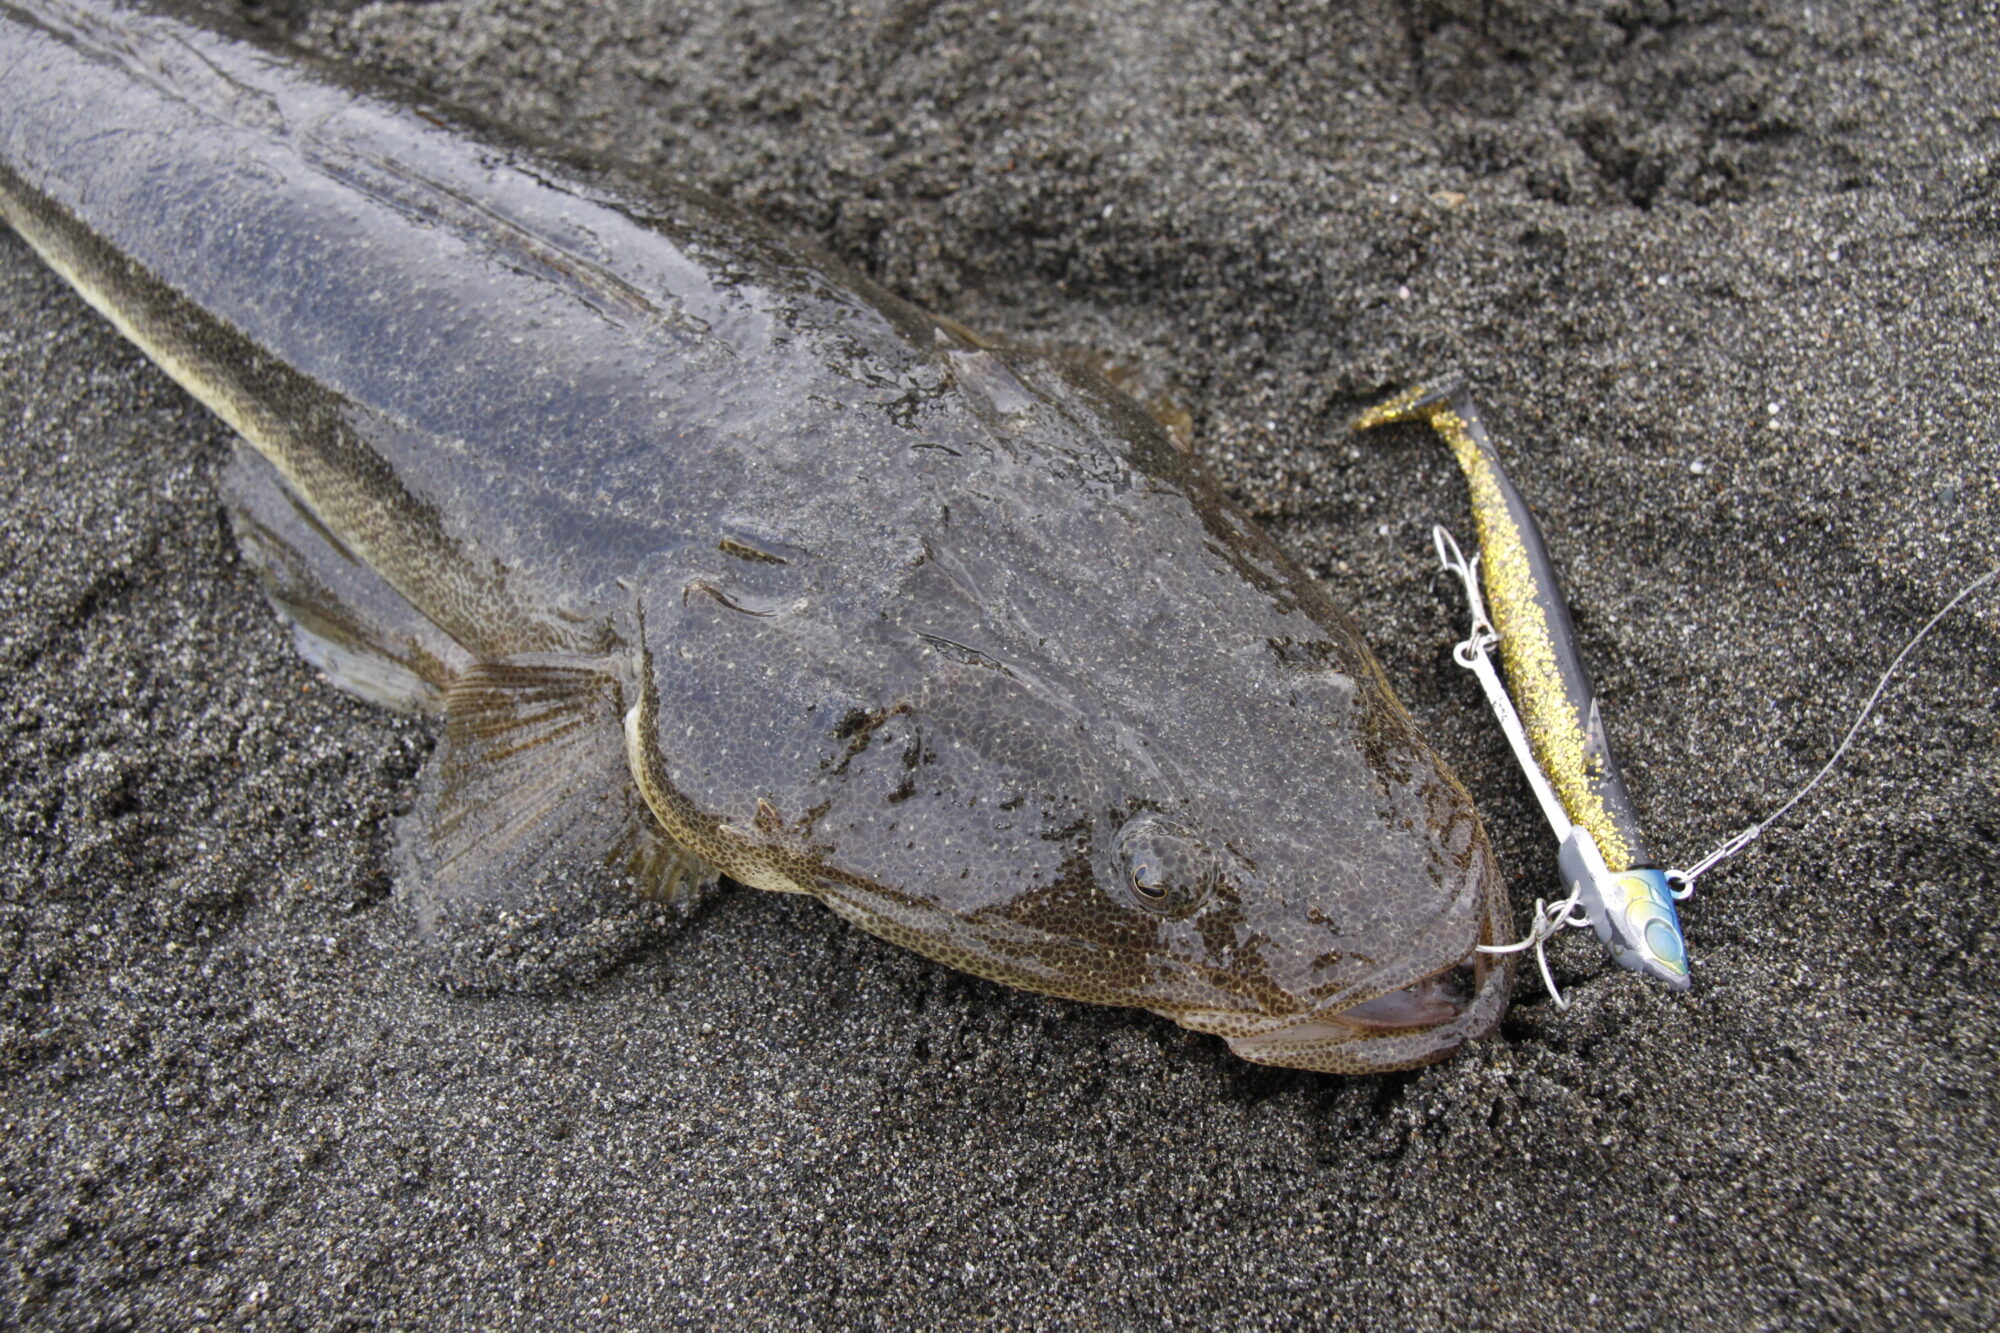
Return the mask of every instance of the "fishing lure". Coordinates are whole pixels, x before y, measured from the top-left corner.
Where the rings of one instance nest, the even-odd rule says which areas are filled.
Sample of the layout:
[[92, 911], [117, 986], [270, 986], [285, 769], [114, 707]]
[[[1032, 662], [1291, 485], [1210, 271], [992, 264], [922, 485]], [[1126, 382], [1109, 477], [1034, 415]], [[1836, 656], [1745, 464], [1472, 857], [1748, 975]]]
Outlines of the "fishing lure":
[[[1685, 943], [1666, 869], [1654, 860], [1641, 834], [1637, 813], [1605, 734], [1595, 691], [1577, 645], [1570, 614], [1538, 524], [1526, 502], [1506, 474], [1462, 377], [1454, 377], [1405, 392], [1366, 413], [1356, 422], [1356, 429], [1409, 421], [1426, 421], [1448, 443], [1468, 481], [1480, 553], [1468, 561], [1445, 529], [1433, 532], [1441, 563], [1465, 584], [1473, 616], [1472, 634], [1456, 648], [1456, 660], [1477, 674], [1558, 839], [1562, 881], [1570, 890], [1563, 923], [1580, 911], [1618, 963], [1684, 990], [1692, 983]], [[1511, 697], [1494, 672], [1488, 653], [1497, 644], [1513, 693]]]
[[[1553, 903], [1538, 898], [1534, 926], [1515, 944], [1482, 946], [1482, 953], [1512, 953], [1534, 948], [1545, 985], [1560, 1008], [1568, 1007], [1551, 976], [1543, 949], [1548, 938], [1565, 926], [1589, 924], [1617, 962], [1684, 990], [1692, 983], [1676, 902], [1691, 897], [1698, 877], [1745, 849], [1832, 773], [1909, 655], [1958, 605], [2000, 576], [2000, 564], [1966, 584], [1915, 633], [1892, 659], [1834, 752], [1814, 775], [1768, 816], [1737, 831], [1688, 869], [1664, 869], [1652, 860], [1605, 734], [1595, 693], [1577, 647], [1573, 623], [1536, 520], [1504, 469], [1462, 378], [1455, 376], [1405, 392], [1360, 416], [1355, 429], [1417, 420], [1429, 423], [1451, 447], [1470, 485], [1479, 553], [1467, 558], [1447, 528], [1433, 527], [1433, 540], [1442, 568], [1463, 583], [1473, 625], [1453, 657], [1476, 676], [1560, 844], [1559, 870], [1569, 895]], [[1514, 695], [1502, 683], [1489, 654], [1498, 645]]]

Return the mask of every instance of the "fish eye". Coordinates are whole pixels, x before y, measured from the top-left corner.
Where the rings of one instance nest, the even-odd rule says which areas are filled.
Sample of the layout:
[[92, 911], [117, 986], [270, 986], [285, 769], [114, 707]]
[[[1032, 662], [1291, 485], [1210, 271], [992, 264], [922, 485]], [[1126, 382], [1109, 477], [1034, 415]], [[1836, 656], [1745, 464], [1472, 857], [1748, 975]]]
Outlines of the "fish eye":
[[1154, 814], [1144, 813], [1129, 821], [1118, 833], [1116, 844], [1135, 903], [1150, 912], [1171, 917], [1188, 915], [1208, 899], [1225, 878], [1219, 860], [1191, 830]]
[[1149, 854], [1141, 853], [1132, 858], [1129, 864], [1129, 878], [1134, 891], [1148, 900], [1159, 900], [1166, 897], [1168, 891], [1163, 867]]

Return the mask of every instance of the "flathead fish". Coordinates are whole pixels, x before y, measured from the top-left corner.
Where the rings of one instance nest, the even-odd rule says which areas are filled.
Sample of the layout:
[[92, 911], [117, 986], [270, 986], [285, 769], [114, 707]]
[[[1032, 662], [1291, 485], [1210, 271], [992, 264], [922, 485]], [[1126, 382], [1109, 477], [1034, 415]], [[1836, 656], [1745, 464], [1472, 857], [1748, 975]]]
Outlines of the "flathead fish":
[[243, 437], [225, 487], [243, 550], [308, 656], [343, 687], [384, 704], [441, 714], [441, 738], [401, 832], [400, 889], [449, 976], [472, 986], [507, 982], [499, 957], [561, 958], [578, 903], [631, 892], [686, 904], [717, 879], [812, 896], [860, 927], [954, 967], [1036, 992], [1155, 1011], [1261, 1062], [1336, 1072], [1384, 1071], [1433, 1061], [1495, 1026], [1507, 1001], [1510, 967], [1474, 952], [1511, 934], [1505, 893], [1471, 800], [1410, 724], [1361, 637], [1312, 578], [1246, 518], [1140, 408], [1093, 376], [1049, 357], [984, 342], [721, 204], [615, 166], [574, 162], [310, 60], [101, 0], [0, 1], [0, 212], [93, 306]]

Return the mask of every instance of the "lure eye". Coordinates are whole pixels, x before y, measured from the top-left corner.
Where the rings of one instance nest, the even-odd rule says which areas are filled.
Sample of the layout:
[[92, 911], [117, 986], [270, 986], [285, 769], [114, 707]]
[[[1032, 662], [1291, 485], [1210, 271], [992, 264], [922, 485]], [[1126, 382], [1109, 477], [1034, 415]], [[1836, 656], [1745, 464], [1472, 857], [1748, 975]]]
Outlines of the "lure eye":
[[1186, 916], [1205, 902], [1225, 879], [1218, 859], [1189, 829], [1147, 812], [1128, 822], [1117, 835], [1117, 848], [1134, 903], [1147, 911], [1169, 917]]

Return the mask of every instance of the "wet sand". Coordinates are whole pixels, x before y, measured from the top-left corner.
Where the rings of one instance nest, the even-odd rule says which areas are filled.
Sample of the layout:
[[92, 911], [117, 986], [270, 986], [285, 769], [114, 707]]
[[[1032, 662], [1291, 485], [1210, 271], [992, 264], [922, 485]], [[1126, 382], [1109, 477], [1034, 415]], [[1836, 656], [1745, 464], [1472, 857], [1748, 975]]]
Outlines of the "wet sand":
[[[1942, 625], [1828, 786], [1683, 908], [1698, 984], [1679, 996], [1612, 968], [1580, 931], [1551, 950], [1568, 1013], [1526, 980], [1499, 1036], [1436, 1068], [1362, 1080], [1254, 1068], [1162, 1019], [1034, 997], [951, 973], [849, 928], [815, 905], [739, 889], [598, 984], [560, 997], [454, 998], [431, 985], [391, 889], [386, 820], [408, 803], [431, 733], [338, 694], [298, 659], [235, 554], [214, 488], [228, 434], [4, 234], [0, 242], [0, 1323], [36, 1327], [963, 1326], [1110, 1328], [1990, 1327], [1999, 1322], [1995, 889], [2000, 852], [2000, 596], [1989, 593]], [[1470, 371], [1563, 568], [1631, 784], [1659, 845], [1684, 860], [1775, 805], [1829, 753], [1889, 656], [1958, 585], [2000, 558], [2000, 61], [2000, 18], [1972, 7], [1453, 3], [1238, 7], [1197, 4], [570, 6], [549, 1], [327, 11], [301, 28], [308, 43], [563, 142], [647, 163], [767, 214], [920, 302], [998, 337], [1076, 351], [1188, 414], [1195, 452], [1357, 614], [1403, 699], [1478, 797], [1521, 912], [1554, 882], [1554, 850], [1471, 681], [1449, 662], [1457, 611], [1432, 585], [1431, 523], [1468, 528], [1464, 488], [1441, 445], [1415, 428], [1353, 439], [1343, 423], [1377, 395], [1451, 365]]]

